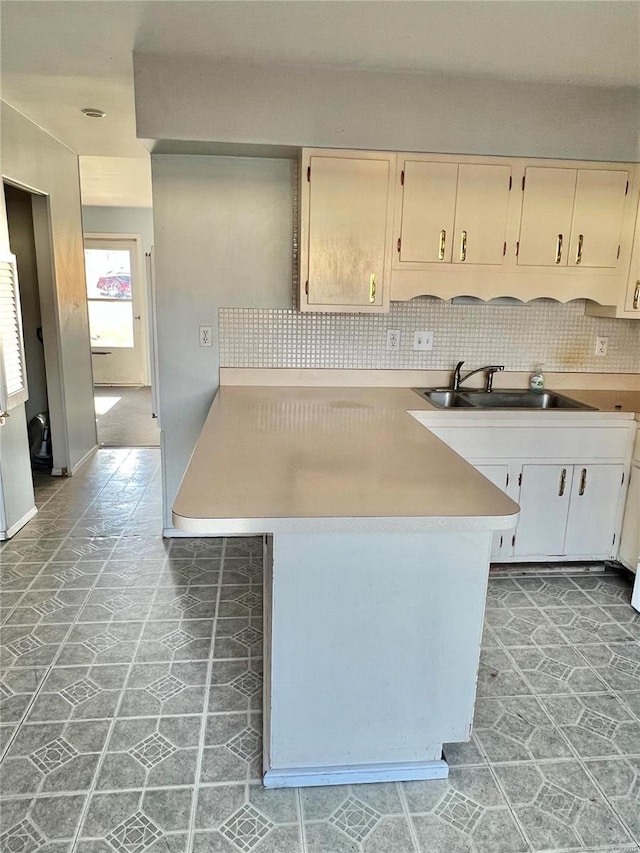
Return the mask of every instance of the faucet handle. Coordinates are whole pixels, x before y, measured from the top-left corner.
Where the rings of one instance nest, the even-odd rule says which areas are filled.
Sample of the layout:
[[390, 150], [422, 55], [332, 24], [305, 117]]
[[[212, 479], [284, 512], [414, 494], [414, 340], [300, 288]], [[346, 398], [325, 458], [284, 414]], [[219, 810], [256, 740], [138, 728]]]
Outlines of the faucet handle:
[[493, 388], [493, 378], [495, 373], [504, 370], [504, 365], [493, 365], [486, 368], [486, 382], [485, 389], [487, 392], [491, 392]]

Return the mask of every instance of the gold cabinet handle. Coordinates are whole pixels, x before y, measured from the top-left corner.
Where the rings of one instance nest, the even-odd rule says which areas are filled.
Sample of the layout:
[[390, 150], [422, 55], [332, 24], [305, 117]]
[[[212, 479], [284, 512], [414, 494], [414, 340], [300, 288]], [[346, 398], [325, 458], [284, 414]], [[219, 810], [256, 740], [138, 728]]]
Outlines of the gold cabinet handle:
[[559, 486], [558, 495], [563, 497], [565, 490], [567, 469], [563, 468], [561, 472]]
[[463, 230], [461, 234], [460, 257], [460, 261], [464, 262], [466, 260], [467, 244], [467, 232]]
[[376, 274], [372, 273], [370, 276], [369, 285], [369, 301], [371, 304], [375, 303], [376, 295]]
[[640, 279], [636, 282], [633, 301], [633, 309], [636, 310], [639, 308], [640, 298]]
[[576, 264], [580, 264], [582, 259], [584, 236], [580, 233], [578, 240], [576, 260]]
[[583, 468], [581, 472], [580, 484], [579, 489], [579, 496], [584, 495], [586, 487], [587, 475], [587, 469]]
[[555, 263], [558, 264], [561, 262], [562, 255], [563, 235], [560, 233], [557, 238], [556, 253]]
[[445, 256], [446, 236], [446, 230], [442, 229], [440, 233], [439, 248], [438, 259], [443, 260]]

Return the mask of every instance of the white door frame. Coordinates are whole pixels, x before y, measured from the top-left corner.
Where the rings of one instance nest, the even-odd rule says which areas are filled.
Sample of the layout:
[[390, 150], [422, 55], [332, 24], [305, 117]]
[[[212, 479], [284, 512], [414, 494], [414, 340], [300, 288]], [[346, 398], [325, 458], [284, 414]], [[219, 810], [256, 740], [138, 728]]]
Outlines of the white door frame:
[[43, 344], [53, 461], [53, 474], [71, 473], [67, 415], [65, 405], [65, 378], [61, 366], [59, 317], [56, 305], [58, 296], [53, 257], [53, 242], [51, 232], [50, 196], [44, 192], [3, 175], [1, 181], [31, 195], [31, 200], [38, 287], [41, 309], [41, 320], [43, 332]]
[[140, 309], [140, 318], [139, 326], [140, 342], [143, 352], [143, 385], [150, 386], [149, 320], [149, 308], [147, 294], [146, 267], [142, 245], [142, 236], [138, 234], [114, 232], [83, 232], [83, 240], [85, 244], [89, 240], [100, 240], [116, 242], [121, 241], [130, 241], [135, 243], [134, 260], [136, 267], [138, 287], [137, 299]]

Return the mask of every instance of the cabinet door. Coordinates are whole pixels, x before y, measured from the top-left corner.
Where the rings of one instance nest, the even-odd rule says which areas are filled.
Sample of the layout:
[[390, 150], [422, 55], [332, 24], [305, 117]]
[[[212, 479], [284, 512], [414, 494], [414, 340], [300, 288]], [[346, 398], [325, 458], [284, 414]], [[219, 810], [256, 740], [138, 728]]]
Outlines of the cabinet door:
[[623, 213], [629, 176], [628, 171], [584, 169], [578, 170], [573, 223], [570, 244], [567, 248], [567, 261], [569, 266], [614, 268], [617, 264]]
[[407, 160], [404, 164], [404, 183], [403, 188], [400, 261], [414, 263], [439, 262], [451, 262], [458, 167], [457, 163], [447, 163]]
[[616, 527], [624, 466], [613, 464], [597, 464], [584, 466], [575, 465], [564, 552], [569, 557], [582, 556], [590, 558], [604, 558], [612, 555], [613, 545], [613, 537]]
[[502, 265], [505, 251], [505, 233], [511, 181], [511, 167], [505, 165], [459, 164], [453, 254], [453, 263]]
[[310, 160], [308, 248], [308, 283], [307, 304], [318, 306], [355, 306], [368, 307], [382, 305], [385, 282], [385, 259], [389, 205], [391, 157], [361, 159], [344, 157], [312, 156]]
[[[509, 493], [509, 464], [482, 464], [473, 466], [491, 482], [505, 493], [512, 497]], [[492, 541], [491, 556], [492, 561], [498, 561], [505, 558], [511, 554], [511, 546], [512, 530], [501, 530], [494, 533]]]
[[640, 463], [632, 466], [631, 470], [621, 534], [619, 553], [619, 559], [628, 568], [635, 572], [640, 558]]
[[639, 207], [635, 226], [629, 275], [624, 303], [624, 310], [629, 313], [630, 317], [640, 318], [640, 207]]
[[566, 266], [568, 245], [570, 239], [577, 174], [577, 170], [573, 169], [538, 167], [528, 167], [525, 171], [525, 185], [517, 262], [519, 266]]
[[571, 465], [523, 465], [519, 502], [521, 511], [515, 539], [514, 556], [556, 556], [564, 554], [564, 546], [573, 470]]

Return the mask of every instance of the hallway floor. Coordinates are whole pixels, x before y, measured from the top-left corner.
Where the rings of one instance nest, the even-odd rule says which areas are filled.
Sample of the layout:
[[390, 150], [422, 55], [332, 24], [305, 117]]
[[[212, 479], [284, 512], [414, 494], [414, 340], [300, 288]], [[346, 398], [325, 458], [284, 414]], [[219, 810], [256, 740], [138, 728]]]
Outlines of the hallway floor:
[[640, 616], [630, 607], [631, 579], [615, 573], [538, 576], [495, 575], [490, 582], [473, 741], [445, 748], [452, 772], [446, 781], [267, 791], [261, 787], [262, 625], [261, 539], [161, 539], [159, 450], [103, 449], [73, 479], [37, 478], [38, 515], [17, 537], [0, 547], [2, 646], [0, 654], [1, 853], [318, 853], [515, 853], [519, 851], [640, 851]]
[[100, 447], [160, 447], [160, 432], [157, 420], [153, 418], [151, 388], [147, 386], [94, 386], [94, 395], [98, 440]]

